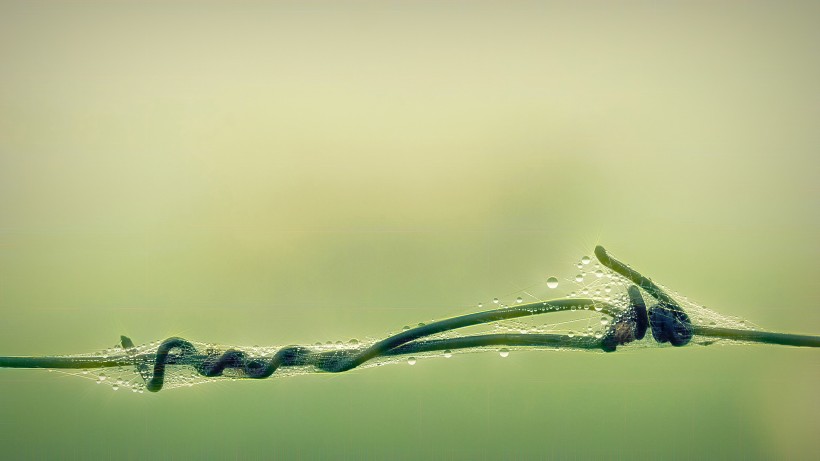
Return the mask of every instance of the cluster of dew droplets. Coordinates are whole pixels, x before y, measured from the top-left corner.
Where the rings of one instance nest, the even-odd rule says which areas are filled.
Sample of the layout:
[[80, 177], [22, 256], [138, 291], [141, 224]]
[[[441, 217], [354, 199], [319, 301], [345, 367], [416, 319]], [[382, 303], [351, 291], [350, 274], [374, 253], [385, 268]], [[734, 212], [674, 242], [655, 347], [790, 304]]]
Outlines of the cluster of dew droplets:
[[[504, 297], [498, 296], [475, 304], [480, 309], [506, 309], [540, 303], [548, 306], [548, 300], [567, 297], [588, 298], [606, 302], [622, 309], [628, 305], [625, 289], [627, 285], [623, 278], [605, 268], [588, 256], [584, 256], [573, 265], [577, 270], [574, 277], [565, 278], [563, 282], [555, 275], [548, 275], [534, 284]], [[570, 338], [590, 338], [601, 339], [611, 324], [610, 317], [601, 313], [603, 308], [600, 304], [592, 303], [570, 310], [579, 312], [567, 320], [556, 321], [551, 315], [526, 317], [510, 320], [506, 320], [480, 326], [469, 332], [458, 330], [431, 335], [426, 339], [444, 339], [456, 337], [466, 334], [500, 333], [529, 334], [558, 334]], [[383, 357], [366, 366], [378, 366], [403, 360], [409, 365], [415, 366], [421, 358], [432, 357], [453, 358], [453, 351], [448, 350], [443, 352], [418, 353], [408, 358]], [[477, 348], [456, 351], [460, 354], [476, 352], [489, 349], [495, 350], [501, 358], [507, 358], [515, 347]], [[569, 294], [558, 287], [573, 289]], [[585, 310], [589, 315], [577, 318]], [[410, 330], [412, 326], [405, 326], [403, 330]]]
[[[319, 352], [325, 352], [337, 350], [341, 350], [358, 349], [366, 347], [375, 342], [372, 338], [366, 338], [360, 341], [359, 339], [355, 338], [344, 340], [338, 340], [334, 341], [330, 340], [325, 342], [319, 341], [313, 343], [311, 350]], [[272, 355], [276, 350], [275, 348], [268, 352], [268, 355]], [[406, 330], [411, 328], [408, 326], [404, 326], [405, 331]]]
[[[629, 304], [626, 288], [631, 284], [625, 278], [594, 261], [589, 256], [584, 256], [575, 265], [579, 270], [574, 278], [576, 290], [569, 293], [568, 297], [589, 298], [598, 301], [602, 301], [614, 306], [618, 310], [624, 310]], [[567, 333], [567, 337], [593, 337], [599, 340], [603, 337], [611, 321], [607, 315], [586, 318], [587, 324], [582, 328], [576, 331], [574, 330]], [[594, 311], [600, 312], [603, 308], [599, 305], [595, 305]]]
[[[546, 276], [535, 284], [505, 297], [493, 297], [490, 301], [477, 303], [478, 308], [505, 309], [521, 305], [526, 308], [530, 302], [548, 304], [546, 300], [563, 297], [574, 298], [588, 298], [606, 302], [623, 311], [629, 304], [625, 289], [632, 283], [584, 255], [574, 265], [574, 275], [564, 279], [564, 283], [555, 275]], [[484, 326], [485, 330], [500, 333], [560, 334], [569, 339], [587, 337], [602, 338], [612, 321], [609, 316], [601, 314], [601, 305], [582, 305], [579, 311], [587, 311], [590, 315], [565, 321], [550, 320], [551, 314], [498, 322]], [[58, 371], [92, 380], [115, 391], [122, 389], [143, 394], [153, 366], [153, 358], [140, 367], [130, 366], [107, 368], [100, 371]], [[676, 299], [696, 325], [742, 329], [752, 329], [754, 325], [742, 319], [721, 315], [691, 301], [686, 297], [662, 287]], [[242, 377], [241, 371], [228, 368], [222, 377], [202, 377], [192, 366], [173, 366], [167, 368], [164, 388], [188, 387], [222, 379], [235, 380]], [[105, 359], [125, 356], [154, 357], [161, 341], [155, 341], [126, 350], [119, 345], [85, 356]], [[376, 342], [375, 338], [353, 339], [315, 342], [310, 348], [317, 352], [366, 348]], [[279, 347], [240, 347], [201, 343], [194, 343], [197, 350], [212, 353], [233, 349], [244, 350], [251, 358], [272, 357]], [[410, 357], [380, 357], [363, 365], [366, 368], [404, 361], [411, 366], [418, 364], [418, 358], [433, 357], [453, 358], [454, 351], [446, 350], [442, 352], [421, 353]], [[288, 367], [277, 371], [273, 376], [291, 376], [315, 372], [311, 367]], [[462, 331], [449, 331], [427, 337], [430, 339], [445, 339], [463, 335]], [[513, 347], [494, 348], [501, 358], [508, 358]], [[483, 351], [491, 348], [458, 349], [459, 354]], [[426, 324], [422, 322], [414, 326], [406, 325], [401, 329], [405, 331]], [[569, 287], [572, 291], [563, 293], [558, 287]], [[641, 341], [650, 345], [654, 341]], [[651, 299], [647, 299], [647, 304], [651, 305]]]
[[[64, 369], [66, 370], [53, 370], [61, 373], [75, 376], [94, 381], [96, 384], [107, 387], [114, 391], [125, 390], [129, 390], [134, 393], [145, 393], [145, 382], [143, 378], [136, 370], [133, 366], [126, 365], [92, 370], [88, 369], [76, 370]], [[116, 359], [126, 357], [133, 351], [139, 350], [135, 348], [124, 350], [121, 345], [116, 345], [101, 351], [90, 354], [72, 355], [72, 357], [83, 357], [97, 359]], [[140, 346], [140, 350], [147, 348], [149, 346]]]

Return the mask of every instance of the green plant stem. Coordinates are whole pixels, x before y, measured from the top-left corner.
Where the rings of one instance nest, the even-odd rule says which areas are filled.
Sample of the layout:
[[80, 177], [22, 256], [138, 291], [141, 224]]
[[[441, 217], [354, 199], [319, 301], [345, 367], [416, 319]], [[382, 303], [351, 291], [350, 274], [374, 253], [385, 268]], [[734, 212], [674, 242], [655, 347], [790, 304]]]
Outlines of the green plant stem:
[[[121, 342], [125, 351], [113, 357], [74, 356], [44, 357], [0, 357], [0, 368], [90, 369], [139, 365], [144, 370], [147, 364], [154, 364], [154, 373], [147, 385], [148, 390], [157, 391], [162, 388], [166, 365], [191, 365], [203, 376], [219, 376], [227, 368], [238, 368], [244, 370], [244, 377], [265, 379], [280, 367], [297, 366], [314, 366], [318, 371], [339, 372], [350, 370], [378, 357], [425, 353], [449, 350], [503, 346], [589, 350], [596, 349], [612, 351], [615, 347], [605, 348], [602, 339], [586, 336], [571, 337], [567, 335], [545, 334], [489, 334], [437, 339], [423, 339], [429, 336], [466, 327], [529, 316], [571, 310], [592, 309], [615, 318], [621, 311], [611, 304], [586, 298], [563, 298], [549, 301], [542, 301], [468, 314], [426, 324], [399, 333], [366, 347], [327, 351], [314, 351], [302, 346], [285, 346], [269, 358], [252, 358], [243, 352], [231, 349], [220, 354], [212, 351], [202, 355], [190, 342], [180, 338], [169, 338], [162, 343], [156, 353], [134, 355], [130, 339], [122, 337]], [[820, 347], [820, 337], [761, 331], [696, 326], [692, 325], [692, 333], [702, 337], [744, 342], [805, 347]], [[664, 305], [685, 315], [675, 300], [649, 279], [608, 254], [602, 246], [595, 249], [596, 256], [602, 264], [642, 288]]]
[[133, 365], [133, 359], [123, 356], [109, 358], [95, 357], [74, 357], [70, 356], [58, 357], [42, 357], [9, 356], [5, 357], [0, 357], [0, 368], [32, 368], [55, 369], [83, 369], [104, 368], [124, 366], [129, 366]]
[[804, 347], [820, 347], [820, 336], [788, 334], [764, 331], [748, 330], [744, 330], [698, 326], [693, 326], [695, 335], [736, 341], [753, 342], [774, 345], [782, 345]]
[[660, 302], [673, 309], [681, 311], [682, 310], [676, 301], [647, 277], [620, 261], [611, 256], [603, 247], [599, 245], [594, 250], [596, 257], [601, 264], [613, 271], [626, 278], [636, 285], [643, 289]]

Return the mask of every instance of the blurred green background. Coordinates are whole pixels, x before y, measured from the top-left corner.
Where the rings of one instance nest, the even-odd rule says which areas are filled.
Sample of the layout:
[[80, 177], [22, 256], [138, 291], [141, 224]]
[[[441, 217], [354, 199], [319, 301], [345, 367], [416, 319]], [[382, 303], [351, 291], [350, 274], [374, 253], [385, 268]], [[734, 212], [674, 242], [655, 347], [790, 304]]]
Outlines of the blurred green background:
[[[573, 263], [599, 243], [659, 281], [724, 314], [742, 316], [768, 329], [820, 334], [818, 295], [820, 55], [817, 2], [10, 2], [1, 2], [0, 16], [0, 354], [23, 355], [87, 352], [109, 347], [124, 333], [139, 343], [171, 336], [241, 345], [298, 343], [381, 336], [406, 324], [465, 313], [476, 305], [556, 274], [571, 275]], [[646, 349], [616, 354], [517, 352], [504, 361], [489, 353], [329, 375], [217, 384], [143, 395], [101, 389], [83, 380], [40, 371], [0, 370], [0, 457], [7, 459], [651, 459], [818, 459], [819, 453], [818, 351], [793, 348], [739, 346], [719, 348]]]

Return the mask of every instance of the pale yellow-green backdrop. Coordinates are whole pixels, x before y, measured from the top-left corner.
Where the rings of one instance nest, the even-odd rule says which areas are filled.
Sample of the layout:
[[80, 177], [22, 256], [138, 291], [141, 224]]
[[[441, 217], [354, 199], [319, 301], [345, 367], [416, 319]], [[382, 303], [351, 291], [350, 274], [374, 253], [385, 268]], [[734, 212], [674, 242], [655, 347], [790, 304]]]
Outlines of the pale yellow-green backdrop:
[[[820, 10], [816, 2], [154, 2], [1, 2], [0, 16], [0, 355], [26, 355], [89, 352], [113, 345], [123, 333], [140, 342], [175, 336], [240, 345], [299, 343], [380, 336], [405, 324], [464, 313], [477, 304], [555, 275], [571, 276], [572, 264], [598, 242], [659, 281], [712, 308], [778, 331], [820, 334], [819, 164]], [[793, 348], [737, 346], [718, 348], [649, 349], [615, 354], [516, 352], [503, 361], [495, 354], [466, 355], [335, 375], [217, 384], [138, 395], [43, 371], [0, 370], [0, 458], [7, 459], [674, 459], [818, 459], [820, 351]]]

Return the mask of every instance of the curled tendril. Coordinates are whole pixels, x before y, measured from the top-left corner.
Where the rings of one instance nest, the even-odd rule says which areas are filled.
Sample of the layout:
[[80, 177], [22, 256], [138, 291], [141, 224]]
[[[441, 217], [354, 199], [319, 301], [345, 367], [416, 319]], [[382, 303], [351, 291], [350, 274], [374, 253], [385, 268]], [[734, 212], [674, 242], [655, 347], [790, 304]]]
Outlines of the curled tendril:
[[[167, 364], [191, 365], [200, 375], [208, 377], [221, 376], [226, 369], [238, 370], [245, 378], [268, 378], [281, 366], [312, 366], [321, 371], [337, 373], [350, 370], [378, 357], [451, 349], [457, 349], [498, 345], [557, 347], [584, 349], [601, 348], [601, 341], [594, 338], [568, 338], [562, 335], [540, 334], [497, 334], [422, 341], [424, 337], [464, 327], [558, 311], [590, 307], [612, 316], [619, 312], [615, 306], [590, 299], [560, 299], [551, 301], [532, 303], [511, 308], [502, 308], [460, 316], [420, 326], [389, 337], [366, 348], [318, 352], [302, 346], [289, 346], [281, 349], [269, 358], [250, 358], [242, 351], [231, 349], [222, 353], [200, 354], [193, 344], [181, 338], [169, 338], [161, 343], [153, 359], [153, 374], [146, 381], [146, 389], [155, 392], [162, 389]], [[148, 361], [149, 357], [143, 357], [134, 362], [137, 367], [141, 367], [139, 360]]]

